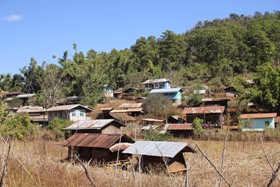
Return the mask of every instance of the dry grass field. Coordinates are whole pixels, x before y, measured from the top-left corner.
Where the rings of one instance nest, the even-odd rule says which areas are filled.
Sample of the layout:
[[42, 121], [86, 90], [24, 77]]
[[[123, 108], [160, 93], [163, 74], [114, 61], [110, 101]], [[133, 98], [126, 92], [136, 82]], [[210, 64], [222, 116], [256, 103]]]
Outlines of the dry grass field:
[[[5, 186], [26, 187], [38, 186], [47, 187], [59, 186], [61, 187], [90, 186], [90, 183], [86, 176], [83, 168], [80, 164], [69, 162], [64, 160], [67, 156], [67, 148], [61, 147], [59, 142], [40, 140], [35, 140], [25, 143], [16, 141], [12, 141], [11, 146], [11, 151], [9, 156], [5, 178]], [[227, 142], [224, 154], [223, 174], [227, 181], [233, 186], [266, 186], [272, 174], [272, 170], [268, 163], [267, 158], [275, 169], [280, 159], [280, 144], [277, 142], [264, 142], [262, 147], [262, 142], [257, 140], [253, 142]], [[123, 186], [121, 187], [136, 186], [142, 187], [158, 186], [162, 187], [167, 186], [177, 187], [185, 185], [185, 176], [170, 176], [164, 173], [160, 174], [140, 174], [137, 172], [120, 170], [120, 169], [100, 167], [85, 164], [90, 176], [97, 186]], [[218, 174], [201, 153], [190, 154], [188, 158], [189, 166], [189, 186], [220, 186], [227, 186], [225, 182], [220, 182], [220, 178]], [[224, 144], [224, 141], [203, 141], [185, 140], [194, 147], [198, 146], [209, 158], [220, 171]], [[0, 147], [0, 158], [3, 160], [7, 148], [1, 140]], [[273, 186], [280, 186], [279, 178], [279, 173], [273, 184]], [[2, 172], [2, 161], [0, 167]]]

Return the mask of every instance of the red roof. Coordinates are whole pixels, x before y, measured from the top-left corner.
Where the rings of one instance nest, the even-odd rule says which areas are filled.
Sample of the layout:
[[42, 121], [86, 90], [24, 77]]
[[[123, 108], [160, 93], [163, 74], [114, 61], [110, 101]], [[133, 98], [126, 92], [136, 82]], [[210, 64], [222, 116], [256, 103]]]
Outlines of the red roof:
[[[114, 134], [104, 134], [86, 133], [76, 133], [73, 135], [64, 142], [63, 141], [62, 146], [66, 146], [83, 147], [105, 148], [109, 149], [112, 146], [117, 143], [122, 142], [127, 142], [132, 143], [135, 141], [130, 138], [130, 137], [126, 135]], [[121, 137], [121, 142], [120, 140]]]
[[240, 117], [242, 119], [247, 119], [251, 118], [253, 119], [268, 118], [273, 118], [277, 117], [277, 113], [258, 113], [252, 114], [252, 113], [250, 114], [241, 114]]
[[191, 124], [185, 124], [187, 123], [183, 124], [168, 124], [167, 130], [192, 130], [193, 129]]
[[203, 114], [218, 113], [223, 113], [225, 108], [224, 106], [208, 106], [204, 107], [189, 107], [185, 108], [183, 113], [186, 114]]

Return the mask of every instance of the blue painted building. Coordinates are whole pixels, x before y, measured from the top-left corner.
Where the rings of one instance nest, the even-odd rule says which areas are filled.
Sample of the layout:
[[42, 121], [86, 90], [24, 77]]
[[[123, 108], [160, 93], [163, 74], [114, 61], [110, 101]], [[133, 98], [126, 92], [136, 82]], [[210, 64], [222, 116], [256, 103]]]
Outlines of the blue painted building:
[[164, 88], [162, 89], [155, 89], [151, 90], [149, 94], [161, 94], [166, 96], [174, 102], [172, 103], [176, 106], [181, 104], [182, 96], [182, 89], [180, 88], [170, 88], [166, 89]]
[[171, 82], [170, 80], [165, 78], [160, 78], [162, 79], [150, 79], [140, 84], [144, 85], [145, 90], [156, 89], [169, 89], [171, 86]]
[[242, 131], [263, 131], [267, 128], [275, 128], [275, 118], [277, 117], [277, 113], [258, 113], [256, 114], [241, 114], [240, 117], [242, 125]]

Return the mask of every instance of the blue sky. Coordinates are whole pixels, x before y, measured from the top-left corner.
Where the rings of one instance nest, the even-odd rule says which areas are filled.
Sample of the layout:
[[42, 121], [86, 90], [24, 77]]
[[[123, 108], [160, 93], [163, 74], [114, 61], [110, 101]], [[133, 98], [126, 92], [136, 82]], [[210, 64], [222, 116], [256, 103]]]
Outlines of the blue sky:
[[114, 48], [118, 50], [128, 48], [135, 43], [138, 38], [142, 36], [146, 37], [152, 35], [158, 37], [166, 30], [171, 30], [177, 33], [183, 33], [192, 28], [198, 21], [211, 20], [217, 18], [221, 19], [227, 17], [232, 13], [248, 15], [252, 15], [257, 11], [264, 13], [265, 11], [271, 12], [279, 10], [279, 0], [210, 0], [195, 0], [191, 1], [183, 0], [106, 0], [99, 1], [95, 0], [16, 0], [0, 0], [0, 74], [13, 73], [20, 73], [19, 69], [29, 65], [31, 56], [35, 58], [40, 66], [44, 60], [48, 63], [56, 63], [52, 56], [61, 57], [64, 51], [68, 50], [70, 54], [73, 54], [72, 44], [76, 42], [78, 50], [85, 53], [89, 50], [92, 49], [98, 52], [109, 52]]

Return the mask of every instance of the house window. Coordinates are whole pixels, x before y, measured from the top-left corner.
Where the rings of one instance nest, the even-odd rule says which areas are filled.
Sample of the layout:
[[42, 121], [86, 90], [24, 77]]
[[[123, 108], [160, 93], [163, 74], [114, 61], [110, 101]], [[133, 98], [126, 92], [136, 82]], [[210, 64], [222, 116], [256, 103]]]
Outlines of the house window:
[[85, 116], [85, 112], [84, 111], [80, 111], [80, 116]]
[[269, 121], [265, 121], [265, 127], [269, 127]]
[[76, 111], [72, 111], [71, 114], [72, 116], [76, 116]]

